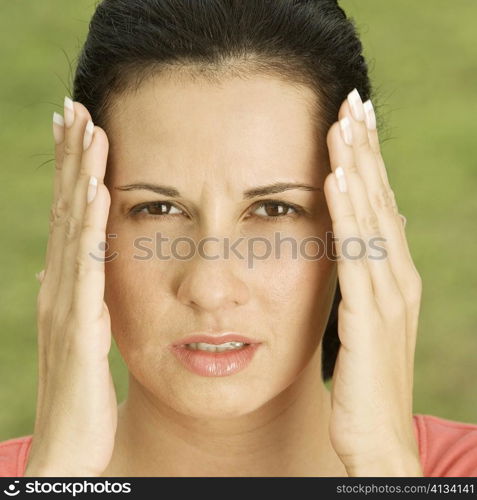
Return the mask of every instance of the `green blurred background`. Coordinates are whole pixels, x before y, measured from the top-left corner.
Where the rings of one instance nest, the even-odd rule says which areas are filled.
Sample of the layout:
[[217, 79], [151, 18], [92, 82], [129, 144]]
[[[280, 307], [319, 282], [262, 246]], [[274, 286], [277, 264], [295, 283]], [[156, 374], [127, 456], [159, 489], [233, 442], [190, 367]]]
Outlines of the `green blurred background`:
[[[408, 218], [407, 233], [414, 260], [423, 280], [423, 295], [415, 364], [414, 412], [432, 414], [455, 420], [477, 423], [477, 267], [473, 260], [477, 254], [477, 61], [477, 0], [401, 0], [392, 2], [380, 0], [341, 0], [342, 7], [355, 21], [361, 35], [384, 122], [382, 146], [389, 174], [401, 211]], [[0, 441], [32, 433], [35, 413], [37, 374], [36, 331], [36, 297], [39, 286], [34, 274], [43, 268], [52, 191], [53, 145], [51, 122], [53, 110], [62, 113], [63, 95], [69, 95], [72, 73], [95, 6], [94, 0], [32, 0], [0, 1], [0, 17], [2, 21], [0, 71], [1, 229], [0, 344]], [[127, 372], [114, 342], [110, 356], [119, 402], [127, 395]]]

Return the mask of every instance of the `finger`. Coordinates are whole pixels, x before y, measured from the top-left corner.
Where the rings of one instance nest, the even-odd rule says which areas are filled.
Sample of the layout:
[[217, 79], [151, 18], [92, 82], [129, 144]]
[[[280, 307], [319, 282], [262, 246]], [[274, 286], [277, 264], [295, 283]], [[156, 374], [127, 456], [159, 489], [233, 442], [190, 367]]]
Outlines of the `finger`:
[[[59, 153], [55, 175], [60, 177], [55, 181], [58, 191], [50, 211], [50, 230], [45, 267], [45, 286], [49, 293], [55, 294], [57, 289], [61, 273], [61, 267], [67, 219], [71, 208], [72, 200], [72, 193], [75, 186], [80, 164], [82, 149], [82, 139], [86, 123], [90, 116], [88, 110], [81, 104], [76, 101], [73, 105], [74, 112], [73, 116], [68, 104], [65, 104], [65, 136], [62, 145], [64, 153]], [[55, 149], [55, 154], [61, 146]], [[64, 102], [69, 102], [66, 97]]]
[[401, 311], [399, 307], [403, 303], [401, 294], [394, 276], [387, 256], [386, 243], [380, 232], [380, 228], [377, 216], [369, 200], [365, 186], [356, 165], [353, 149], [344, 142], [340, 125], [336, 123], [331, 127], [328, 137], [328, 144], [331, 167], [334, 172], [338, 165], [344, 169], [349, 194], [349, 198], [354, 211], [361, 239], [363, 251], [367, 257], [367, 263], [371, 279], [374, 297], [381, 312], [385, 315], [397, 316]]
[[[401, 243], [403, 247], [404, 258], [412, 262], [412, 258], [409, 247], [405, 231], [407, 220], [405, 216], [399, 212], [394, 193], [390, 186], [386, 168], [381, 152], [379, 133], [376, 127], [376, 118], [374, 108], [370, 99], [363, 103], [365, 113], [365, 121], [370, 147], [375, 157], [380, 174], [384, 189], [388, 191], [393, 207], [393, 211], [398, 213], [401, 223], [400, 227], [401, 231]], [[420, 292], [415, 290], [415, 285], [410, 284], [412, 290], [405, 295], [412, 297]], [[411, 275], [414, 279], [418, 272], [413, 263], [411, 264]]]
[[[83, 141], [86, 124], [91, 119], [91, 115], [87, 109], [83, 104], [66, 99], [65, 104], [65, 136], [61, 174], [60, 195], [63, 195], [65, 199], [71, 200], [80, 168], [83, 151]], [[73, 114], [73, 121], [68, 128], [68, 123], [67, 114]]]
[[[108, 151], [108, 142], [106, 134], [101, 128], [97, 127], [96, 128], [90, 120], [85, 130], [85, 145], [89, 145], [82, 155], [80, 172], [76, 182], [76, 188], [74, 193], [73, 202], [66, 226], [65, 244], [62, 263], [61, 280], [59, 287], [59, 298], [67, 304], [71, 304], [75, 275], [75, 265], [87, 201], [87, 193], [90, 176], [94, 176], [99, 180], [104, 183], [104, 178], [106, 167]], [[105, 235], [103, 235], [103, 240], [97, 244], [101, 245], [105, 244]]]
[[[369, 191], [370, 198], [373, 204], [377, 208], [385, 210], [395, 217], [398, 217], [398, 212], [394, 194], [388, 182], [386, 170], [383, 162], [382, 169], [382, 173], [377, 157], [371, 148], [367, 126], [365, 120], [356, 120], [356, 113], [353, 109], [361, 109], [362, 116], [365, 116], [364, 107], [358, 93], [355, 89], [348, 96], [341, 107], [339, 113], [339, 121], [349, 127], [349, 136], [348, 145], [352, 146], [358, 169]], [[386, 183], [383, 182], [383, 176], [386, 180]], [[349, 102], [354, 102], [353, 106]]]
[[374, 152], [371, 148], [368, 136], [368, 130], [365, 121], [355, 119], [348, 97], [339, 111], [340, 122], [348, 125], [351, 138], [351, 148], [353, 152], [357, 169], [364, 183], [371, 204], [378, 218], [381, 235], [385, 238], [391, 268], [403, 296], [407, 302], [413, 300], [416, 284], [415, 278], [417, 273], [411, 257], [401, 219], [395, 205], [395, 198], [391, 189], [384, 184], [379, 169], [379, 163]]
[[52, 240], [51, 235], [53, 230], [53, 226], [55, 218], [56, 204], [58, 197], [60, 182], [62, 159], [62, 155], [65, 132], [64, 117], [58, 113], [54, 112], [53, 115], [53, 135], [55, 143], [55, 168], [53, 178], [53, 189], [50, 212], [49, 215], [49, 234], [46, 251], [45, 260], [45, 271], [46, 269], [46, 264], [51, 258]]
[[[55, 169], [61, 170], [62, 163], [63, 157], [63, 146], [65, 134], [65, 126], [64, 119], [62, 115], [54, 111], [53, 116], [53, 133], [55, 144]], [[54, 175], [53, 192], [53, 197], [52, 202], [58, 197], [60, 180], [60, 175]]]
[[354, 211], [347, 192], [341, 192], [334, 171], [325, 178], [324, 191], [333, 227], [333, 234], [337, 259], [339, 284], [343, 301], [351, 312], [363, 312], [374, 306], [373, 290], [367, 264], [365, 258], [357, 258], [358, 254], [355, 242], [360, 239], [360, 234]]
[[381, 150], [379, 138], [379, 133], [376, 124], [376, 116], [372, 102], [369, 99], [363, 103], [363, 107], [365, 116], [365, 122], [367, 130], [369, 144], [377, 162], [378, 169], [384, 188], [390, 192], [391, 200], [393, 203], [393, 209], [398, 213], [398, 209], [394, 194], [389, 182], [388, 176], [384, 161], [381, 154]]
[[[374, 109], [371, 117], [370, 112], [373, 108], [370, 102], [363, 107], [364, 113], [364, 121], [358, 120], [348, 97], [339, 111], [340, 119], [348, 118], [350, 123], [352, 148], [357, 158], [357, 167], [360, 172], [369, 192], [373, 193], [371, 197], [377, 209], [376, 213], [379, 221], [381, 232], [386, 240], [390, 264], [405, 305], [405, 324], [407, 349], [409, 364], [413, 363], [422, 289], [422, 282], [420, 276], [415, 267], [410, 253], [404, 228], [405, 222], [399, 213], [394, 194], [390, 186], [384, 162], [381, 155], [375, 122]], [[399, 316], [399, 306], [392, 312]], [[360, 100], [355, 100], [355, 106], [360, 104]]]
[[73, 291], [72, 312], [75, 318], [84, 325], [97, 322], [102, 317], [104, 310], [104, 297], [105, 283], [104, 262], [105, 250], [100, 250], [99, 242], [104, 241], [111, 199], [109, 192], [102, 180], [98, 178], [96, 196], [86, 207], [83, 225], [80, 237], [78, 251], [74, 266], [75, 274]]
[[[50, 233], [52, 232], [55, 216], [56, 204], [60, 193], [62, 172], [65, 141], [65, 137], [67, 126], [71, 127], [72, 121], [74, 121], [74, 107], [70, 98], [65, 96], [63, 104], [63, 111], [66, 118], [66, 124], [64, 117], [58, 113], [53, 113], [53, 133], [55, 144], [55, 168], [53, 184], [53, 196], [51, 204], [50, 217]], [[52, 246], [52, 241], [50, 237], [47, 246], [45, 262], [50, 261], [50, 254]]]
[[[367, 129], [369, 143], [372, 151], [375, 156], [382, 183], [383, 183], [384, 187], [389, 193], [394, 212], [398, 214], [402, 222], [402, 226], [403, 238], [405, 239], [405, 229], [407, 221], [406, 217], [400, 213], [397, 204], [393, 190], [391, 188], [385, 165], [381, 152], [379, 137], [379, 133], [376, 127], [376, 118], [374, 108], [371, 100], [367, 100], [363, 105], [365, 116], [365, 122]], [[407, 240], [405, 240], [405, 245], [407, 246]]]

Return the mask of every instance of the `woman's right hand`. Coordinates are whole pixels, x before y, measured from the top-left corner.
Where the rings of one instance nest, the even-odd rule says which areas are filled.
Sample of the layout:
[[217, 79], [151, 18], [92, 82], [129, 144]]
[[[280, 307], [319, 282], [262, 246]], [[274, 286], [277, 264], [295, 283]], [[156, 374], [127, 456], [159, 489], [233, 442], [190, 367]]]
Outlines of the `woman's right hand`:
[[[65, 98], [65, 126], [54, 125], [56, 166], [45, 269], [37, 300], [38, 353], [39, 372], [36, 415], [32, 443], [24, 476], [99, 476], [106, 468], [112, 456], [117, 425], [117, 401], [108, 359], [111, 342], [110, 316], [104, 297], [105, 282], [104, 263], [105, 234], [111, 199], [104, 182], [109, 144], [105, 131], [88, 123], [91, 117], [85, 106]], [[90, 175], [97, 178], [97, 191], [92, 203], [86, 203]], [[84, 140], [88, 144], [91, 130], [93, 135], [91, 144], [84, 151]]]

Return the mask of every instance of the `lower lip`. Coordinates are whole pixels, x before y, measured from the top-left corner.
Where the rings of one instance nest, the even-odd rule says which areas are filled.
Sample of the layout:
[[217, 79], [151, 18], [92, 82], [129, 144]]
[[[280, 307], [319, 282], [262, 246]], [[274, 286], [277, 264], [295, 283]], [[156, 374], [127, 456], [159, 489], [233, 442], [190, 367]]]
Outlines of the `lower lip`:
[[201, 376], [210, 377], [218, 377], [232, 375], [242, 370], [248, 366], [260, 344], [250, 344], [238, 350], [231, 350], [220, 352], [215, 352], [189, 349], [183, 346], [173, 346], [172, 351], [182, 364], [191, 372]]

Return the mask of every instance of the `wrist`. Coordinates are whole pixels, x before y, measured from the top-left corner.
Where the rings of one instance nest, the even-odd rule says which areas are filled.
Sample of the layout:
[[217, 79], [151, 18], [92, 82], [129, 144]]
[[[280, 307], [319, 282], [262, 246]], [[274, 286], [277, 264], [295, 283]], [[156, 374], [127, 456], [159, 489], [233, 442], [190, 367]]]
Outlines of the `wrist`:
[[23, 477], [95, 477], [100, 476], [90, 472], [67, 467], [64, 463], [60, 466], [46, 463], [38, 463], [33, 460], [28, 462], [24, 472]]
[[420, 460], [419, 455], [408, 451], [404, 451], [394, 454], [389, 454], [372, 459], [354, 462], [353, 464], [344, 464], [349, 477], [424, 477], [422, 466]]

